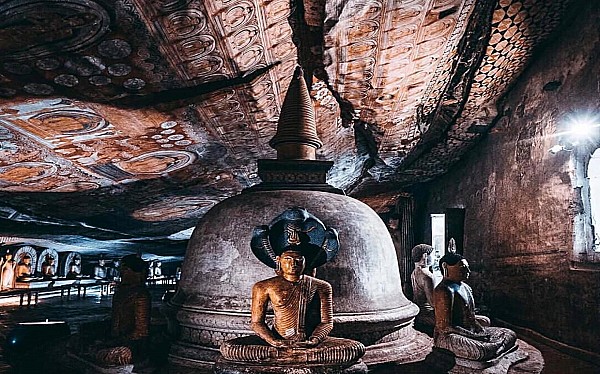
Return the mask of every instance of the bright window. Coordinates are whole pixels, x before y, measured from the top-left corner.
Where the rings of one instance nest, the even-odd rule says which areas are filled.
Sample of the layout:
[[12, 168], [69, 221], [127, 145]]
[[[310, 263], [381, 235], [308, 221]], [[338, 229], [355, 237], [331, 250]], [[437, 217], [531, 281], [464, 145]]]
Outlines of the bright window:
[[434, 270], [438, 270], [437, 269], [438, 260], [445, 254], [445, 241], [446, 243], [445, 233], [446, 219], [445, 214], [431, 214], [431, 228], [432, 238], [431, 242], [434, 249], [433, 254]]

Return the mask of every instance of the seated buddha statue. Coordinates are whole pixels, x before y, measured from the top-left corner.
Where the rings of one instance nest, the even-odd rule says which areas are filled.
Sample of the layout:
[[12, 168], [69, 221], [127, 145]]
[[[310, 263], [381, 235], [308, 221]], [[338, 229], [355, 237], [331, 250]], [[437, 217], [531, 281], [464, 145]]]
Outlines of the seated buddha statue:
[[54, 278], [55, 274], [55, 266], [54, 264], [55, 260], [53, 256], [48, 255], [47, 254], [41, 268], [42, 276], [45, 279], [50, 279]]
[[28, 280], [33, 276], [32, 272], [31, 257], [27, 254], [22, 257], [22, 259], [18, 264], [16, 268], [16, 280], [19, 281], [24, 281]]
[[[275, 268], [276, 276], [256, 283], [252, 289], [251, 328], [257, 335], [233, 339], [223, 343], [220, 350], [224, 359], [237, 362], [266, 363], [278, 366], [295, 365], [340, 365], [349, 367], [357, 363], [365, 352], [365, 347], [359, 342], [347, 339], [328, 337], [333, 327], [333, 310], [332, 287], [328, 282], [314, 277], [316, 268], [334, 257], [338, 248], [329, 241], [334, 236], [337, 244], [337, 233], [332, 230], [326, 233], [320, 221], [308, 220], [309, 224], [286, 223], [282, 229], [287, 237], [287, 246], [273, 249], [270, 243], [278, 243], [276, 239], [267, 240], [255, 231], [252, 250], [263, 263]], [[326, 244], [320, 247], [311, 243], [305, 231], [317, 228], [319, 223], [323, 229], [321, 238]], [[274, 316], [272, 327], [267, 323], [267, 310], [270, 303]], [[263, 230], [263, 235], [269, 230], [262, 227], [257, 230]], [[268, 257], [274, 257], [272, 263], [268, 261]]]
[[438, 261], [443, 272], [443, 279], [437, 286], [434, 291], [435, 324], [434, 333], [434, 346], [451, 352], [457, 357], [475, 361], [487, 361], [498, 357], [514, 348], [517, 338], [515, 333], [511, 330], [503, 328], [486, 326], [481, 323], [481, 319], [476, 316], [474, 300], [472, 289], [464, 282], [469, 278], [470, 270], [468, 262], [459, 254], [450, 251]]
[[98, 264], [94, 267], [93, 273], [93, 277], [96, 279], [106, 279], [107, 275], [107, 270], [105, 265], [105, 261], [102, 257], [98, 260]]
[[70, 262], [69, 266], [69, 270], [66, 275], [66, 279], [70, 279], [71, 280], [81, 278], [81, 259], [77, 257], [76, 257]]
[[412, 258], [415, 264], [415, 268], [411, 275], [411, 281], [413, 293], [413, 302], [421, 309], [415, 320], [415, 325], [421, 325], [426, 328], [431, 332], [435, 323], [433, 293], [436, 283], [436, 279], [434, 275], [430, 270], [432, 263], [432, 257], [433, 247], [426, 244], [418, 244], [412, 250]]

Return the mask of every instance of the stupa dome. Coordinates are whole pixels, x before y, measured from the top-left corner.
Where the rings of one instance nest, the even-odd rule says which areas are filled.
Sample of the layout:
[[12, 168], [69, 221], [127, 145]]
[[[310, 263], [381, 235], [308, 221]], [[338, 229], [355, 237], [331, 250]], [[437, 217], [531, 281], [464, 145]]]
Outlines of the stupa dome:
[[429, 341], [421, 341], [418, 334], [412, 327], [412, 322], [420, 309], [403, 295], [395, 247], [385, 224], [370, 207], [326, 183], [325, 176], [333, 162], [314, 160], [314, 150], [320, 146], [316, 133], [313, 110], [301, 70], [292, 79], [289, 91], [304, 93], [303, 100], [298, 100], [295, 95], [288, 95], [285, 101], [294, 100], [292, 105], [284, 103], [283, 108], [291, 108], [272, 142], [278, 151], [278, 160], [259, 160], [259, 175], [264, 182], [214, 206], [198, 223], [189, 242], [178, 289], [165, 311], [169, 318], [169, 332], [176, 340], [172, 345], [170, 360], [172, 364], [193, 367], [209, 368], [219, 355], [218, 348], [223, 341], [247, 335], [253, 335], [250, 325], [251, 317], [252, 287], [256, 282], [275, 276], [273, 269], [259, 261], [252, 252], [251, 244], [254, 227], [266, 225], [290, 208], [301, 207], [321, 221], [327, 227], [337, 230], [339, 237], [339, 252], [332, 261], [318, 268], [316, 276], [330, 283], [333, 289], [334, 329], [330, 335], [359, 341], [367, 347], [367, 352], [363, 359], [365, 363], [412, 360], [428, 349]]

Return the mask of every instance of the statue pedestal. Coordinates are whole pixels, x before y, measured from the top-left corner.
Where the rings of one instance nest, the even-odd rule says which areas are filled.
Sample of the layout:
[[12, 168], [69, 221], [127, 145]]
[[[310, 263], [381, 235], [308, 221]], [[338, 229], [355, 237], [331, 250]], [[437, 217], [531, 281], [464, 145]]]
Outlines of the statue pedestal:
[[331, 365], [326, 365], [322, 364], [316, 365], [281, 365], [253, 363], [242, 363], [230, 361], [220, 358], [217, 361], [214, 367], [214, 374], [294, 374], [298, 373], [307, 374], [365, 374], [368, 370], [366, 365], [360, 360], [350, 366], [346, 366], [337, 364]]
[[426, 359], [427, 364], [434, 370], [451, 374], [508, 374], [525, 373], [538, 374], [542, 371], [544, 364], [543, 358], [539, 350], [521, 340], [517, 340], [516, 345], [510, 350], [491, 360], [485, 361], [474, 361], [456, 357], [452, 352], [434, 347], [431, 353]]

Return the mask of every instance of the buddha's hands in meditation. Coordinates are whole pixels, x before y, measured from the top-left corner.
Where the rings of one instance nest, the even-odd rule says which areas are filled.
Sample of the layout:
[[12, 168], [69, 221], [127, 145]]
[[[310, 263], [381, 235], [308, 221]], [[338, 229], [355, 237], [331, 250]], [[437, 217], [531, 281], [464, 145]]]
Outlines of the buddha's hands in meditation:
[[319, 344], [319, 340], [315, 338], [310, 339], [305, 341], [298, 341], [278, 339], [272, 340], [269, 344], [277, 348], [309, 348], [317, 346]]

